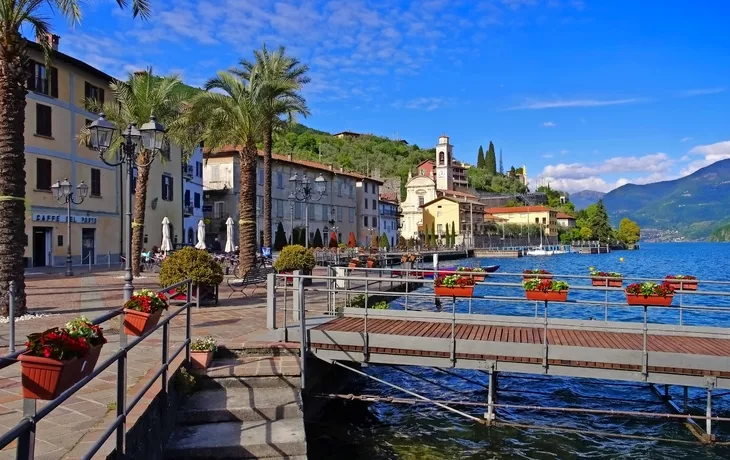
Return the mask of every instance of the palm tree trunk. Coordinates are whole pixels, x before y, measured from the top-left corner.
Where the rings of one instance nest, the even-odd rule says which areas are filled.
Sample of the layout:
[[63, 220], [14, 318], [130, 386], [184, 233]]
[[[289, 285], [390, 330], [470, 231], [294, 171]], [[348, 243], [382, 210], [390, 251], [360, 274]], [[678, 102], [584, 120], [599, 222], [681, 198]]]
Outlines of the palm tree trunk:
[[256, 181], [257, 151], [255, 143], [249, 142], [240, 153], [239, 161], [240, 173], [240, 188], [238, 208], [239, 244], [239, 276], [243, 277], [245, 273], [255, 266], [256, 252]]
[[264, 180], [263, 203], [263, 246], [272, 248], [272, 224], [271, 220], [272, 212], [272, 198], [271, 196], [272, 190], [272, 128], [271, 123], [266, 123], [264, 130], [264, 137], [263, 141], [264, 151], [264, 157], [263, 161], [264, 167]]
[[27, 92], [24, 85], [27, 74], [27, 58], [24, 41], [16, 31], [8, 40], [0, 41], [0, 315], [8, 316], [8, 293], [10, 280], [16, 281], [15, 315], [20, 316], [26, 313], [24, 258], [24, 247], [27, 243], [27, 235], [25, 231], [25, 191], [26, 181], [24, 147], [25, 97]]
[[146, 200], [147, 188], [150, 170], [148, 153], [146, 150], [138, 153], [138, 168], [133, 215], [132, 263], [133, 276], [140, 276], [141, 266], [141, 254], [143, 247], [144, 225], [145, 220]]

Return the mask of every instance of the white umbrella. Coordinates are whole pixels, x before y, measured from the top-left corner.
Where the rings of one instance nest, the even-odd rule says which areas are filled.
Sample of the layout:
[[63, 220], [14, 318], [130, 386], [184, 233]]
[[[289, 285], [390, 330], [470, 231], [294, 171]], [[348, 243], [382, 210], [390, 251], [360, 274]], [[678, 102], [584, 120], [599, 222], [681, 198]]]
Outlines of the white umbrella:
[[172, 251], [173, 248], [171, 243], [170, 236], [170, 223], [169, 219], [165, 216], [162, 222], [162, 240], [161, 245], [159, 249], [164, 252]]
[[200, 220], [198, 224], [198, 230], [197, 235], [198, 241], [195, 247], [195, 248], [204, 250], [206, 249], [205, 238], [205, 225], [203, 221], [204, 220]]
[[233, 219], [229, 216], [226, 222], [227, 230], [226, 235], [226, 239], [225, 252], [228, 253], [234, 252], [233, 237], [233, 227], [234, 223]]

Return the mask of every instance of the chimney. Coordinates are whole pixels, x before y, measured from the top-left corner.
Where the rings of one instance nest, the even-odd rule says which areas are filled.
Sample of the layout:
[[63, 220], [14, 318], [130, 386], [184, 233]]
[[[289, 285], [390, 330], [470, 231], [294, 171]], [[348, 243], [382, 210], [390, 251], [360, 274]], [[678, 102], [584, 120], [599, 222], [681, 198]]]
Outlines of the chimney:
[[293, 158], [291, 153], [287, 154], [287, 159], [288, 161], [292, 161], [293, 159]]
[[329, 164], [328, 167], [329, 170], [332, 171], [334, 170], [333, 164]]
[[340, 172], [344, 172], [344, 168], [342, 167], [338, 168], [340, 169]]
[[43, 40], [47, 40], [53, 51], [58, 51], [59, 44], [60, 40], [60, 36], [53, 34], [47, 34], [43, 37], [41, 37], [37, 38], [37, 39], [39, 43]]

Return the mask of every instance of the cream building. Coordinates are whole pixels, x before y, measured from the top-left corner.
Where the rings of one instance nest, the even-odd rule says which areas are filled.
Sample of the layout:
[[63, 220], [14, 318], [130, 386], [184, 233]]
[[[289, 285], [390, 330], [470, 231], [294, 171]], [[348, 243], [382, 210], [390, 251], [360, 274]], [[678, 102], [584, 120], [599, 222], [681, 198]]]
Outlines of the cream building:
[[[276, 228], [281, 222], [288, 241], [293, 227], [305, 227], [304, 203], [297, 201], [293, 203], [288, 199], [293, 187], [289, 180], [295, 172], [301, 177], [305, 172], [312, 182], [320, 173], [327, 182], [327, 194], [317, 201], [309, 203], [308, 220], [310, 245], [319, 229], [324, 245], [328, 242], [332, 231], [336, 234], [339, 242], [346, 243], [351, 232], [357, 237], [365, 226], [357, 217], [358, 203], [365, 207], [365, 199], [370, 200], [373, 188], [377, 191], [382, 182], [316, 162], [295, 160], [290, 156], [274, 154], [272, 177], [272, 236], [275, 240]], [[203, 181], [204, 213], [206, 224], [206, 241], [209, 245], [218, 237], [221, 247], [225, 247], [226, 229], [225, 221], [230, 215], [237, 223], [239, 183], [239, 155], [229, 147], [209, 154], [205, 164]], [[263, 229], [263, 153], [260, 151], [257, 168], [257, 228]], [[357, 183], [367, 184], [368, 192], [359, 197]], [[234, 224], [234, 241], [237, 241], [237, 229]], [[368, 226], [373, 223], [368, 219]], [[260, 229], [259, 242], [262, 233]]]
[[558, 231], [557, 211], [548, 208], [544, 206], [524, 206], [522, 207], [513, 207], [489, 208], [485, 209], [485, 213], [503, 220], [506, 224], [531, 225], [540, 225], [544, 230], [544, 236], [557, 237]]
[[[76, 137], [82, 128], [99, 116], [86, 110], [83, 103], [85, 97], [102, 99], [111, 97], [110, 85], [111, 76], [73, 57], [57, 51], [60, 38], [53, 35], [54, 51], [50, 68], [45, 65], [40, 45], [28, 41], [28, 51], [30, 56], [31, 76], [27, 83], [25, 136], [27, 209], [25, 226], [28, 239], [25, 254], [27, 266], [61, 266], [65, 264], [67, 240], [67, 206], [58, 202], [52, 195], [51, 185], [67, 178], [75, 188], [83, 180], [89, 187], [89, 195], [81, 205], [71, 205], [71, 243], [73, 264], [107, 263], [107, 256], [116, 263], [123, 248], [121, 209], [121, 198], [127, 199], [120, 182], [120, 168], [108, 166], [100, 160], [98, 152], [86, 146], [78, 144]], [[181, 192], [176, 187], [181, 183], [180, 150], [173, 146], [165, 163], [155, 160], [150, 176], [145, 233], [147, 247], [161, 243], [161, 222], [165, 214], [175, 227], [173, 236], [182, 226]]]

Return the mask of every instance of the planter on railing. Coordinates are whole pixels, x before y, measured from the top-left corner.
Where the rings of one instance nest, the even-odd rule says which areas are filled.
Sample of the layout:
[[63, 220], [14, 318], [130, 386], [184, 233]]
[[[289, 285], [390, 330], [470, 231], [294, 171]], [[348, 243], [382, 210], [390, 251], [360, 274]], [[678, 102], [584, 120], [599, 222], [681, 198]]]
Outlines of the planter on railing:
[[466, 267], [460, 267], [462, 266], [456, 268], [457, 274], [461, 274], [472, 277], [475, 282], [481, 282], [485, 281], [486, 277], [486, 272], [482, 268], [478, 267], [474, 268]]
[[368, 259], [367, 262], [367, 268], [373, 268], [377, 266], [377, 261], [373, 259]]
[[469, 298], [473, 297], [474, 285], [474, 280], [472, 276], [455, 274], [454, 275], [442, 276], [437, 276], [434, 282], [434, 292], [436, 296], [464, 297]]
[[152, 329], [157, 325], [163, 310], [168, 307], [166, 295], [149, 290], [142, 290], [135, 293], [124, 305], [124, 332], [129, 335], [140, 336]]
[[598, 278], [594, 277], [592, 280], [592, 285], [599, 287], [615, 287], [620, 288], [623, 284], [623, 278]]
[[690, 291], [696, 291], [698, 287], [698, 282], [696, 277], [688, 275], [667, 275], [665, 278], [665, 282], [670, 284], [675, 290]]
[[536, 301], [547, 301], [566, 302], [568, 294], [568, 290], [556, 291], [542, 291], [526, 290], [525, 293], [527, 300]]
[[351, 268], [357, 268], [360, 266], [360, 262], [359, 259], [355, 258], [349, 260], [348, 267]]
[[626, 298], [628, 305], [659, 306], [669, 306], [672, 302], [674, 293], [674, 289], [671, 283], [665, 282], [660, 285], [652, 282], [645, 282], [643, 283], [634, 283], [628, 286], [625, 291]]
[[554, 301], [563, 302], [567, 300], [567, 298], [569, 287], [567, 283], [562, 281], [554, 281], [551, 279], [541, 279], [533, 278], [522, 282], [525, 290], [525, 295], [528, 300], [539, 301]]
[[548, 271], [540, 269], [534, 269], [530, 270], [523, 270], [523, 280], [529, 280], [537, 278], [541, 280], [550, 280], [553, 278], [552, 274]]

